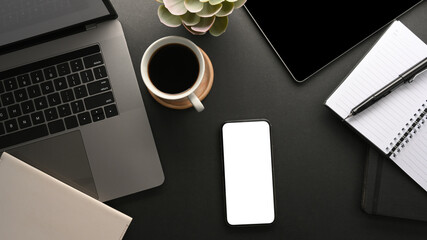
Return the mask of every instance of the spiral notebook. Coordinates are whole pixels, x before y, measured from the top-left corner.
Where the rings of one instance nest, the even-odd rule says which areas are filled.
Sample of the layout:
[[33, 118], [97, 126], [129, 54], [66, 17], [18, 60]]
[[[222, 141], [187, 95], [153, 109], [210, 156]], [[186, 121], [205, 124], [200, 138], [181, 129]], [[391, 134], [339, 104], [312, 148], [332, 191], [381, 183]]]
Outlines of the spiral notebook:
[[[405, 84], [392, 92], [364, 111], [346, 120], [349, 124], [392, 160], [425, 190], [427, 191], [427, 127], [425, 123], [427, 116], [427, 71], [416, 77], [412, 83]], [[427, 56], [427, 45], [399, 21], [395, 21], [391, 25], [372, 48], [328, 99], [325, 104], [342, 118], [344, 119], [355, 106], [393, 80], [405, 71], [423, 59]]]

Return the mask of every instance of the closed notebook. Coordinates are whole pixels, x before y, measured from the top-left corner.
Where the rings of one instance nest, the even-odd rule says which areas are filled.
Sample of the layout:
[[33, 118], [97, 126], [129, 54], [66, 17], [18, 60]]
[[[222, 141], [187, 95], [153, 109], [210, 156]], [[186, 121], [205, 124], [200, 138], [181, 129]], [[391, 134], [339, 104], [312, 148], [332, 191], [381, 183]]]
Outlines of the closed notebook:
[[99, 240], [115, 240], [122, 239], [132, 219], [124, 214], [73, 188], [40, 171], [4, 152], [0, 159], [0, 239], [24, 240], [28, 239], [35, 240], [77, 240]]
[[410, 219], [423, 221], [427, 221], [427, 192], [414, 183], [414, 181], [400, 169], [389, 159], [372, 147], [369, 147], [365, 168], [362, 201], [362, 209], [366, 212], [371, 214]]
[[[427, 107], [427, 71], [416, 77], [412, 83], [404, 84], [386, 96], [364, 111], [346, 120], [348, 124], [356, 130], [367, 139], [381, 152], [392, 160], [426, 191], [427, 189], [427, 126], [425, 126]], [[399, 21], [395, 21], [391, 25], [372, 48], [328, 99], [325, 104], [343, 119], [350, 113], [351, 109], [393, 80], [427, 56], [427, 45]]]

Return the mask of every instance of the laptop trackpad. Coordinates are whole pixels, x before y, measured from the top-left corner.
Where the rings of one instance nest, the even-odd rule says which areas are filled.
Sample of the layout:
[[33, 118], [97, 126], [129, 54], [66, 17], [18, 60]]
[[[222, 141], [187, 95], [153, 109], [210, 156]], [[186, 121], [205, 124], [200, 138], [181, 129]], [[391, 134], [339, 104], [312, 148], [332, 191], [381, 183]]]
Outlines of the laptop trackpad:
[[16, 157], [48, 174], [73, 187], [97, 199], [98, 199], [98, 196], [83, 142], [80, 131], [75, 131], [66, 134], [29, 144], [6, 151]]

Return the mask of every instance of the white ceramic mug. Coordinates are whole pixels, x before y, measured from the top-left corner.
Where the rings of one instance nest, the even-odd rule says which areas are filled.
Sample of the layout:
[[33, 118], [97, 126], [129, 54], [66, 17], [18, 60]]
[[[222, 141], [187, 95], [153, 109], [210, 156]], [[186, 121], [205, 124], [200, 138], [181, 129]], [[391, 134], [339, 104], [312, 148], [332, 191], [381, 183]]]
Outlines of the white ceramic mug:
[[[170, 103], [175, 101], [178, 102], [184, 99], [188, 99], [191, 103], [194, 108], [199, 112], [203, 111], [204, 107], [200, 100], [196, 95], [196, 91], [201, 84], [205, 73], [205, 62], [201, 50], [191, 41], [185, 38], [177, 36], [167, 36], [156, 41], [151, 44], [146, 50], [144, 54], [142, 59], [140, 68], [143, 80], [146, 86], [151, 93], [153, 95]], [[169, 44], [180, 44], [185, 46], [192, 50], [196, 57], [199, 65], [199, 69], [198, 76], [192, 87], [182, 92], [174, 94], [167, 93], [163, 92], [156, 88], [150, 79], [148, 71], [148, 66], [150, 62], [151, 58], [156, 51], [162, 47]]]

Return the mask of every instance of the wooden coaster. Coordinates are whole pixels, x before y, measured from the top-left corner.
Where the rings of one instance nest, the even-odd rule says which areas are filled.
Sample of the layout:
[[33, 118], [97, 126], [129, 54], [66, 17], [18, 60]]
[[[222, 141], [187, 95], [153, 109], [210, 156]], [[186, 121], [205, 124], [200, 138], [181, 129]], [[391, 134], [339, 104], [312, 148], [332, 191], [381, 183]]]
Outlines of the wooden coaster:
[[[205, 73], [203, 77], [202, 81], [199, 87], [195, 92], [196, 95], [200, 100], [201, 101], [206, 98], [212, 87], [214, 78], [214, 73], [213, 66], [208, 56], [203, 50], [199, 48], [201, 50], [205, 63]], [[185, 109], [193, 107], [190, 101], [186, 98], [178, 100], [170, 100], [162, 99], [153, 94], [150, 90], [149, 92], [154, 99], [162, 105], [169, 108], [176, 109]]]

